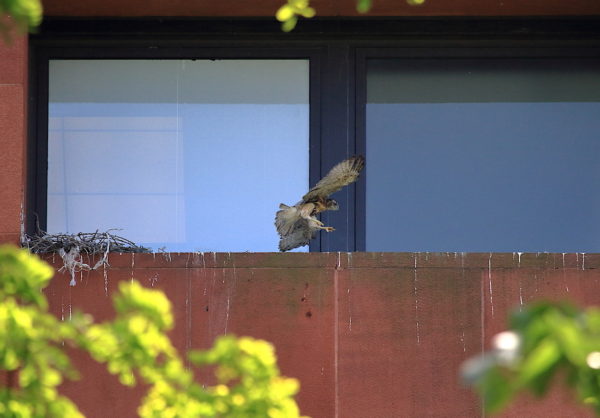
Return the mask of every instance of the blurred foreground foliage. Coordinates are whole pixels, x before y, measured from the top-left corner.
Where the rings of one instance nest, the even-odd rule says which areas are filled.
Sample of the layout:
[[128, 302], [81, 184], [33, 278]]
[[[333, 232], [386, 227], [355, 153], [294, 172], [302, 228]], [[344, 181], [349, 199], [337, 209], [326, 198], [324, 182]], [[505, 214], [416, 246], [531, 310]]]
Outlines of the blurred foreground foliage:
[[[310, 0], [286, 0], [286, 3], [281, 6], [276, 13], [276, 19], [282, 23], [282, 30], [286, 32], [292, 31], [295, 27], [298, 21], [299, 17], [311, 18], [316, 15], [316, 10], [310, 6]], [[356, 0], [356, 10], [360, 13], [365, 13], [369, 12], [372, 6], [373, 0]], [[421, 5], [425, 3], [425, 0], [406, 0], [406, 3], [413, 6]]]
[[8, 39], [10, 33], [14, 28], [21, 32], [32, 31], [41, 23], [43, 12], [42, 5], [39, 0], [0, 0], [0, 34]]
[[297, 380], [280, 376], [273, 346], [267, 342], [246, 337], [222, 336], [209, 351], [193, 351], [189, 353], [190, 362], [196, 366], [214, 366], [217, 385], [204, 387], [195, 382], [193, 371], [186, 367], [166, 334], [174, 325], [170, 302], [162, 292], [144, 288], [136, 281], [119, 283], [119, 292], [114, 296], [115, 320], [96, 324], [89, 315], [74, 312], [69, 320], [61, 321], [48, 312], [48, 304], [41, 290], [48, 284], [54, 272], [50, 266], [29, 252], [4, 245], [0, 250], [0, 376], [4, 381], [0, 386], [0, 417], [83, 417], [76, 405], [58, 392], [57, 387], [66, 379], [76, 379], [78, 375], [64, 351], [65, 347], [87, 350], [95, 360], [106, 364], [110, 373], [117, 375], [122, 385], [133, 386], [140, 382], [150, 387], [138, 410], [140, 417], [252, 417], [299, 418], [299, 411], [293, 396], [300, 390]]
[[[43, 8], [40, 0], [0, 0], [0, 33], [7, 37], [11, 30], [16, 27], [20, 32], [33, 31], [41, 23], [43, 15]], [[316, 10], [310, 6], [310, 0], [286, 0], [284, 4], [276, 11], [276, 19], [282, 23], [282, 30], [288, 32], [294, 29], [298, 21], [299, 17], [311, 18], [316, 15]], [[365, 13], [369, 12], [372, 6], [373, 0], [356, 0], [356, 10], [360, 13]], [[426, 0], [405, 0], [408, 5], [417, 6], [424, 4]]]
[[550, 386], [559, 378], [563, 378], [566, 385], [574, 389], [580, 402], [594, 409], [595, 413], [600, 417], [600, 312], [599, 308], [578, 309], [568, 304], [541, 302], [527, 307], [521, 311], [512, 314], [509, 321], [510, 331], [502, 332], [494, 337], [492, 343], [493, 349], [482, 356], [471, 359], [464, 363], [462, 368], [463, 378], [475, 387], [481, 396], [487, 412], [496, 412], [505, 407], [520, 391], [528, 391], [540, 397], [546, 394]]

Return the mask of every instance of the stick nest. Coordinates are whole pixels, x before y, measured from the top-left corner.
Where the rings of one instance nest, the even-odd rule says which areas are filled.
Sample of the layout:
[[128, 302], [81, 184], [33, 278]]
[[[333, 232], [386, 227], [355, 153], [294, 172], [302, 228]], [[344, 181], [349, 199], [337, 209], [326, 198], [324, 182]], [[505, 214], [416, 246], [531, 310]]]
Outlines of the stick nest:
[[[58, 271], [68, 271], [71, 277], [70, 286], [76, 286], [75, 274], [79, 272], [96, 270], [102, 267], [110, 267], [108, 257], [110, 252], [126, 252], [130, 253], [151, 252], [148, 248], [137, 245], [133, 242], [117, 235], [111, 234], [110, 230], [105, 232], [66, 234], [54, 234], [40, 233], [34, 236], [26, 236], [23, 246], [28, 248], [32, 253], [56, 253], [63, 259], [63, 265]], [[102, 255], [93, 266], [84, 262], [82, 256], [84, 254], [88, 256], [97, 254]]]
[[27, 236], [23, 246], [27, 248], [33, 253], [49, 253], [62, 251], [69, 253], [72, 249], [77, 248], [79, 253], [91, 255], [96, 254], [104, 254], [108, 252], [145, 253], [152, 251], [150, 249], [140, 246], [129, 240], [114, 234], [109, 231], [103, 232], [98, 231], [91, 233], [63, 234], [47, 234], [42, 231], [38, 234], [34, 236]]

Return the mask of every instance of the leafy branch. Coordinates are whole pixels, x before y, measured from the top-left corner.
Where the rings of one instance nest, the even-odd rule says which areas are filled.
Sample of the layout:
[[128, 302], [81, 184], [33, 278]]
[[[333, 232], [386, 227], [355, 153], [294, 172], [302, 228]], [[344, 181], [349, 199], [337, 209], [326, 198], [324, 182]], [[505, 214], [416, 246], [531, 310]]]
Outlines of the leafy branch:
[[[276, 13], [276, 19], [282, 23], [282, 31], [289, 32], [295, 28], [300, 17], [311, 18], [316, 15], [316, 10], [310, 6], [310, 0], [286, 0], [286, 3], [281, 6]], [[359, 13], [366, 13], [371, 10], [373, 0], [356, 0], [356, 8]], [[424, 4], [425, 0], [406, 0], [407, 4], [414, 6], [416, 6]]]
[[41, 23], [43, 12], [42, 6], [40, 0], [0, 0], [0, 33], [7, 38], [10, 32], [15, 29], [21, 32], [32, 31]]
[[506, 331], [495, 336], [492, 342], [493, 349], [481, 356], [470, 359], [463, 366], [463, 377], [470, 384], [474, 386], [481, 396], [487, 412], [497, 412], [507, 405], [519, 392], [529, 391], [538, 396], [542, 396], [546, 394], [555, 376], [563, 376], [567, 386], [574, 388], [580, 402], [592, 408], [600, 417], [600, 308], [591, 308], [581, 310], [567, 304], [555, 303], [538, 303], [512, 315], [510, 319], [510, 331]]
[[205, 387], [196, 382], [193, 370], [187, 369], [166, 333], [175, 326], [170, 303], [162, 292], [144, 288], [136, 281], [120, 283], [118, 292], [113, 299], [116, 316], [114, 320], [95, 324], [91, 316], [75, 312], [68, 321], [60, 321], [48, 312], [48, 302], [41, 291], [53, 276], [53, 270], [36, 256], [10, 246], [0, 247], [0, 370], [5, 371], [6, 379], [0, 387], [0, 417], [55, 417], [78, 418], [83, 416], [71, 400], [59, 394], [57, 387], [66, 379], [75, 379], [79, 376], [64, 351], [65, 346], [86, 350], [98, 362], [106, 364], [110, 373], [116, 375], [124, 386], [133, 386], [141, 382], [150, 387], [138, 410], [140, 417], [266, 417], [299, 418], [299, 412], [294, 396], [300, 387], [297, 380], [280, 376], [273, 346], [267, 342], [246, 337], [225, 336], [218, 338], [213, 348], [207, 351], [193, 351], [188, 355], [192, 364], [199, 367], [214, 366], [217, 385]]

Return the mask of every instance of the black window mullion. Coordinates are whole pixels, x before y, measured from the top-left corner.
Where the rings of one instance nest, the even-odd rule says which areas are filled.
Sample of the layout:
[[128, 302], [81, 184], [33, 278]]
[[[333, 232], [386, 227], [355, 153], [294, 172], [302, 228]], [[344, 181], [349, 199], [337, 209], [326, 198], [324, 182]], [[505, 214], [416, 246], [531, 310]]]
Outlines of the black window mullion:
[[49, 54], [45, 51], [38, 51], [32, 47], [30, 53], [30, 58], [33, 70], [30, 75], [28, 112], [29, 112], [27, 156], [28, 154], [27, 173], [27, 180], [26, 207], [28, 215], [25, 221], [25, 232], [31, 235], [39, 233], [39, 229], [46, 230], [47, 206], [48, 132], [48, 104], [49, 88], [48, 84], [49, 72]]
[[[321, 177], [325, 175], [333, 166], [349, 156], [356, 154], [356, 150], [354, 126], [354, 49], [350, 47], [348, 43], [330, 43], [327, 48], [327, 54], [323, 65], [321, 137]], [[335, 212], [324, 212], [321, 219], [326, 225], [335, 227], [336, 231], [332, 233], [321, 232], [320, 237], [321, 251], [356, 251], [355, 238], [356, 229], [355, 224], [355, 185], [351, 185], [332, 196], [339, 202], [340, 210]]]
[[[356, 92], [355, 97], [356, 104], [355, 109], [356, 131], [356, 150], [358, 154], [363, 154], [367, 159], [366, 140], [366, 100], [367, 96], [366, 75], [366, 62], [367, 56], [363, 49], [357, 49], [355, 62], [356, 74], [355, 84]], [[356, 216], [355, 251], [366, 251], [366, 177], [368, 174], [368, 165], [366, 165], [359, 179], [356, 184], [356, 189], [355, 210], [358, 215]]]

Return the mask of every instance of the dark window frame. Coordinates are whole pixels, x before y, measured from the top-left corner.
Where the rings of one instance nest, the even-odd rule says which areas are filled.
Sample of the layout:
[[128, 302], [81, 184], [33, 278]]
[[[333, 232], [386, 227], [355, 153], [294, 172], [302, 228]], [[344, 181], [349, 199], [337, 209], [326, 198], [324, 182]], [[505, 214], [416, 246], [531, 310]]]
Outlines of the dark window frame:
[[[155, 18], [133, 19], [46, 19], [39, 33], [30, 37], [29, 134], [26, 231], [31, 234], [46, 224], [48, 63], [50, 59], [194, 59], [244, 59], [288, 59], [301, 58], [310, 60], [310, 160], [309, 179], [312, 186], [335, 164], [347, 156], [365, 152], [366, 63], [369, 58], [420, 57], [465, 57], [600, 56], [600, 17], [575, 17], [550, 19], [496, 18], [315, 19], [302, 21], [292, 34], [282, 33], [275, 19], [171, 19]], [[365, 192], [368, 166], [356, 184], [336, 194], [341, 208], [339, 212], [322, 214], [323, 222], [338, 229], [334, 234], [321, 233], [310, 245], [310, 251], [365, 251]]]
[[[49, 60], [66, 59], [225, 59], [309, 59], [309, 178], [311, 183], [318, 181], [320, 160], [321, 136], [319, 131], [320, 121], [320, 70], [321, 51], [316, 48], [289, 49], [275, 48], [238, 48], [232, 47], [220, 48], [187, 47], [177, 48], [139, 48], [133, 47], [102, 49], [91, 49], [83, 47], [55, 48], [45, 48], [36, 54], [34, 72], [36, 77], [34, 93], [31, 102], [37, 104], [34, 121], [30, 127], [30, 154], [28, 207], [32, 209], [28, 215], [27, 232], [32, 233], [37, 231], [38, 225], [44, 231], [47, 220], [47, 180], [48, 146], [48, 90]], [[320, 241], [314, 240], [311, 244], [310, 251], [320, 251]], [[39, 103], [47, 104], [39, 107]]]

